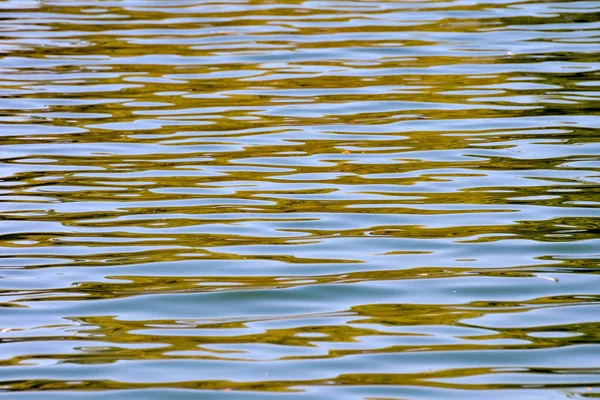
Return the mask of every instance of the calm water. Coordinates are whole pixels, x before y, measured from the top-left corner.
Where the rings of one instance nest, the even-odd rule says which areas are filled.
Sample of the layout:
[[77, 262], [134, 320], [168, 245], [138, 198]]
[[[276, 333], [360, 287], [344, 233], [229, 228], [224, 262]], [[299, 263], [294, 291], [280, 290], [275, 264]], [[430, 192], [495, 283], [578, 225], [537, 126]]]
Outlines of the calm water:
[[273, 399], [277, 400], [440, 399], [555, 399], [600, 397], [600, 1], [494, 0], [405, 1], [369, 0], [13, 0], [0, 3], [0, 397], [10, 399]]

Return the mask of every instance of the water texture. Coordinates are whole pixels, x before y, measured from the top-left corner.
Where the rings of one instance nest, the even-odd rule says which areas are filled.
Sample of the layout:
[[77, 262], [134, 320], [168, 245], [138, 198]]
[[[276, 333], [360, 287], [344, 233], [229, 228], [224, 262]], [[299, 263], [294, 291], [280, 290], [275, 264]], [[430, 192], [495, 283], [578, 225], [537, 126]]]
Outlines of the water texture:
[[403, 1], [373, 0], [4, 0], [0, 6], [0, 395], [8, 399], [230, 399], [234, 400], [556, 399], [600, 397], [600, 1], [494, 0]]

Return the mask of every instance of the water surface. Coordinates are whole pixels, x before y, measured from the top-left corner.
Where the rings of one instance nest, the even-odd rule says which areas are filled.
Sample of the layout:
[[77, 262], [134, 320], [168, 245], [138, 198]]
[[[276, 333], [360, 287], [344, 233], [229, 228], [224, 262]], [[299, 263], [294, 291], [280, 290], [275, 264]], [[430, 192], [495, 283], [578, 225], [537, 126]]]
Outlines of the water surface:
[[596, 1], [490, 0], [421, 1], [173, 0], [13, 0], [0, 2], [0, 396], [13, 399], [342, 399], [559, 399], [600, 397], [600, 112], [600, 3]]

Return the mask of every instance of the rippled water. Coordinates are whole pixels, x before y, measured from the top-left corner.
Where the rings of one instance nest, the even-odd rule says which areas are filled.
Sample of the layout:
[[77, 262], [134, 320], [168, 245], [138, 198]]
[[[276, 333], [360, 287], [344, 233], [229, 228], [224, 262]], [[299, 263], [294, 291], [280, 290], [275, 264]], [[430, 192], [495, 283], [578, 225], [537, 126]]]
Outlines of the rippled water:
[[165, 398], [248, 399], [551, 399], [600, 397], [600, 106], [600, 1], [492, 0], [417, 1], [183, 0], [13, 0], [0, 2], [0, 294], [0, 396], [10, 398], [161, 399]]

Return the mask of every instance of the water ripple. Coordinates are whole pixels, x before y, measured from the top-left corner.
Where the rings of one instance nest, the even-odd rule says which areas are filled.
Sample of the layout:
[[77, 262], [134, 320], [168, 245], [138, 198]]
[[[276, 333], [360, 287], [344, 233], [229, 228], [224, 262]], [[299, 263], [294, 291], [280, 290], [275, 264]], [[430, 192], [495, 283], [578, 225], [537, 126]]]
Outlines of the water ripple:
[[161, 399], [165, 398], [290, 399], [504, 399], [511, 396], [532, 400], [598, 397], [600, 385], [599, 306], [600, 160], [598, 100], [600, 4], [594, 1], [499, 0], [403, 2], [375, 1], [9, 0], [0, 3], [0, 274], [0, 391], [14, 399], [43, 398]]

